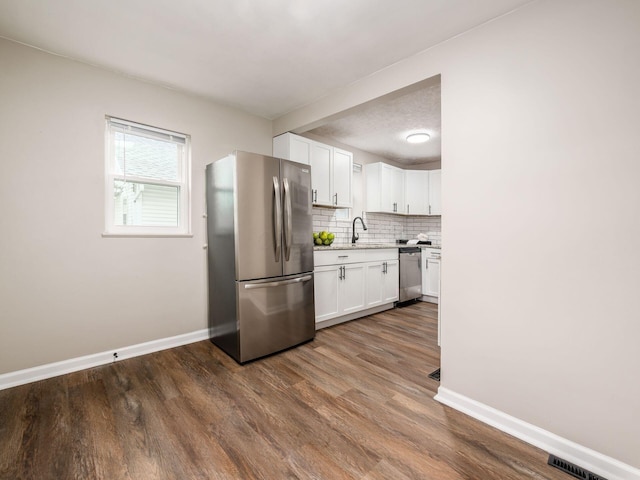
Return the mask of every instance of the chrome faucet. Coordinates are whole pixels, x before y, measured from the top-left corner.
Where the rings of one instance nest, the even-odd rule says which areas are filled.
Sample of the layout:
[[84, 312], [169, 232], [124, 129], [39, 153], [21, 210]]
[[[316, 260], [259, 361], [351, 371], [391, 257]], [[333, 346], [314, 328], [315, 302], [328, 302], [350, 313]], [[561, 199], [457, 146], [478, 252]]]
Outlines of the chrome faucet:
[[352, 236], [351, 243], [354, 245], [359, 238], [359, 236], [355, 231], [355, 226], [356, 220], [360, 220], [361, 223], [364, 230], [366, 231], [367, 229], [366, 224], [365, 226], [363, 219], [359, 216], [354, 218], [352, 226]]

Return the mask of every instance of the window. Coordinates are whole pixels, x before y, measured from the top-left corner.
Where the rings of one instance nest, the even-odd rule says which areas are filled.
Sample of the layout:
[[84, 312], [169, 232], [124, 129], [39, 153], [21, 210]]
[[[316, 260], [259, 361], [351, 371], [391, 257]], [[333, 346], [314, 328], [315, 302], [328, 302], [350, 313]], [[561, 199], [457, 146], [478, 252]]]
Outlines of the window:
[[111, 117], [106, 118], [106, 235], [146, 235], [157, 236], [186, 235], [190, 234], [190, 136]]

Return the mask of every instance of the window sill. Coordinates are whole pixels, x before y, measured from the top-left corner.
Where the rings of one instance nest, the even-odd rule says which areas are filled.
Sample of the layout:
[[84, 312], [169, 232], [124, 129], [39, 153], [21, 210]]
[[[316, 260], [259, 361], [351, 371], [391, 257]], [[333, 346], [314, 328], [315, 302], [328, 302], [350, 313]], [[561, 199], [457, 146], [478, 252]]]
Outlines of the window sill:
[[192, 238], [194, 235], [191, 233], [179, 234], [147, 233], [115, 233], [103, 232], [102, 235], [103, 238]]

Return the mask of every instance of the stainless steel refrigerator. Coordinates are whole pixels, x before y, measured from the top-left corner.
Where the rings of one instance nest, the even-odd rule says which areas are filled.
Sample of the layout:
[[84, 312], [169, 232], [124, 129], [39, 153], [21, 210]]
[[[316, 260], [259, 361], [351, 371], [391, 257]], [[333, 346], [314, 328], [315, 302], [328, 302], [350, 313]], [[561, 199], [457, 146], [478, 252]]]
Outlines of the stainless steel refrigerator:
[[310, 166], [277, 158], [238, 151], [206, 166], [209, 306], [209, 328], [211, 341], [240, 363], [255, 359], [313, 339], [315, 335], [311, 187]]

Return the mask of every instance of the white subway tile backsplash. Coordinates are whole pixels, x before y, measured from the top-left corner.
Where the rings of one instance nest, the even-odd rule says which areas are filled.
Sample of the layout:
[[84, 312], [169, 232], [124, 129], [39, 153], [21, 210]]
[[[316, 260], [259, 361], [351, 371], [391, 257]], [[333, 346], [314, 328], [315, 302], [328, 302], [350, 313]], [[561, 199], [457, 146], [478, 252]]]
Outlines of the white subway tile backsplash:
[[[434, 245], [441, 245], [441, 217], [400, 216], [391, 214], [375, 213], [364, 213], [363, 217], [368, 230], [364, 231], [358, 221], [357, 228], [360, 243], [393, 243], [397, 240], [416, 238], [419, 233], [426, 234]], [[336, 219], [336, 210], [329, 208], [313, 207], [313, 231], [328, 230], [336, 235], [335, 243], [351, 243], [352, 220]]]

